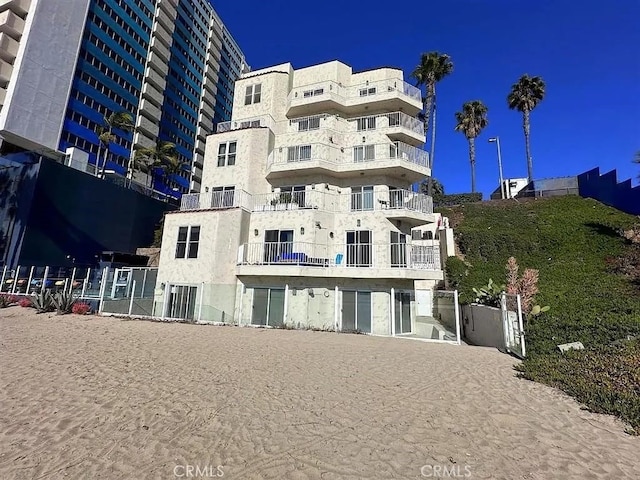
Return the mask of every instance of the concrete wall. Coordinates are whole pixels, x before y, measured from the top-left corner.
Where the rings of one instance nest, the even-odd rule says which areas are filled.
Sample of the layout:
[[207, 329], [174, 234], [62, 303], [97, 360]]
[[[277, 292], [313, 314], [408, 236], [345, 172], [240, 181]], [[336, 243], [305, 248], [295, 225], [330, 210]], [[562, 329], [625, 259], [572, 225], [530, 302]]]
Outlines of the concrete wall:
[[501, 314], [501, 310], [497, 308], [474, 304], [463, 305], [461, 311], [464, 336], [469, 342], [475, 345], [493, 347], [500, 349], [505, 349], [505, 344], [503, 326]]
[[57, 150], [69, 93], [76, 65], [77, 57], [90, 0], [57, 1], [43, 0], [32, 0], [4, 104], [0, 116], [0, 132], [4, 138], [24, 148]]

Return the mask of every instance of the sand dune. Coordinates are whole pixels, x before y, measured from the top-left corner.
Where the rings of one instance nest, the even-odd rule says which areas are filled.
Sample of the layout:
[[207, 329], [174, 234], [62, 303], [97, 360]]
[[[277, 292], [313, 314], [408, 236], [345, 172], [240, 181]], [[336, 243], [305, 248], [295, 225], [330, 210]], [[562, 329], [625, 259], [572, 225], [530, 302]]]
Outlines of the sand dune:
[[164, 479], [183, 478], [284, 479], [468, 478], [479, 479], [531, 479], [640, 478], [640, 438], [626, 436], [623, 425], [610, 417], [585, 412], [576, 402], [556, 390], [514, 378], [514, 359], [490, 349], [431, 344], [407, 340], [313, 332], [166, 324], [95, 317], [27, 315], [28, 311], [15, 307], [0, 311], [0, 479], [89, 478]]

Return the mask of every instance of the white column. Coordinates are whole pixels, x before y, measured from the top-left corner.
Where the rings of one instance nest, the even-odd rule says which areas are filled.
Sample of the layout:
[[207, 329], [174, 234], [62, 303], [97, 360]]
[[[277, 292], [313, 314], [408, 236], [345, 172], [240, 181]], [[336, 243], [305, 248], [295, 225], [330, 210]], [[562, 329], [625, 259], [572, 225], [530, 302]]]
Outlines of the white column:
[[30, 291], [32, 279], [33, 279], [33, 275], [35, 267], [32, 266], [30, 270], [30, 272], [29, 276], [25, 293], [26, 293], [28, 296]]
[[461, 335], [460, 320], [459, 303], [458, 292], [456, 289], [454, 292], [454, 307], [456, 323], [456, 334], [457, 344], [460, 345], [461, 343]]
[[132, 312], [133, 304], [135, 296], [136, 285], [136, 281], [134, 280], [133, 279], [131, 296], [130, 300], [129, 305], [128, 315], [131, 316]]
[[339, 303], [339, 293], [338, 286], [335, 286], [334, 295], [334, 320], [335, 330], [337, 333], [340, 329]]
[[72, 273], [70, 285], [69, 292], [72, 293], [73, 291], [73, 287], [75, 279], [76, 273], [76, 267], [74, 267], [72, 271]]
[[108, 279], [109, 267], [105, 267], [103, 270], [102, 275], [100, 288], [99, 303], [98, 314], [102, 314], [104, 296], [106, 291], [106, 286]]
[[49, 270], [49, 266], [46, 266], [45, 269], [42, 281], [41, 291], [44, 291], [46, 288], [46, 281], [48, 276]]
[[203, 281], [200, 286], [200, 296], [199, 301], [198, 318], [198, 322], [201, 322], [204, 294], [204, 290], [205, 284]]
[[395, 288], [392, 287], [390, 293], [391, 297], [390, 298], [391, 320], [391, 335], [394, 336], [396, 335], [395, 328], [395, 310], [394, 306], [395, 296]]
[[283, 318], [283, 325], [286, 325], [287, 321], [288, 313], [288, 303], [289, 285], [285, 283], [285, 290]]
[[4, 285], [6, 274], [7, 268], [8, 268], [6, 264], [3, 269], [1, 278], [0, 283], [0, 293], [2, 290], [2, 288]]
[[14, 276], [13, 285], [12, 283], [11, 293], [14, 294], [16, 288], [20, 270], [21, 267], [19, 265], [16, 269]]

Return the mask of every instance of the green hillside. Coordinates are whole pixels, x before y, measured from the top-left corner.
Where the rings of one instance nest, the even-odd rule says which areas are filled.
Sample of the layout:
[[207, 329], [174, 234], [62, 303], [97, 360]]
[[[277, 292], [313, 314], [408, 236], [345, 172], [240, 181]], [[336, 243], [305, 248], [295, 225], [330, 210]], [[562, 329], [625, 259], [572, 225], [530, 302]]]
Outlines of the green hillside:
[[[640, 245], [633, 245], [621, 235], [621, 230], [630, 228], [639, 223], [637, 218], [591, 200], [569, 196], [546, 199], [530, 199], [468, 204], [440, 210], [449, 218], [454, 230], [461, 259], [450, 259], [447, 266], [448, 276], [457, 285], [463, 301], [473, 301], [472, 288], [486, 285], [490, 277], [499, 284], [505, 283], [505, 267], [508, 257], [515, 256], [521, 268], [536, 268], [540, 272], [539, 290], [535, 303], [552, 307], [548, 313], [528, 320], [526, 330], [528, 358], [520, 369], [524, 377], [556, 386], [575, 396], [595, 411], [617, 414], [636, 428], [640, 428], [640, 341], [640, 275], [630, 258], [640, 258]], [[580, 340], [586, 347], [585, 351], [561, 355], [556, 350], [556, 345]], [[618, 266], [625, 262], [633, 264], [622, 274]], [[629, 336], [636, 337], [636, 341], [625, 341]]]

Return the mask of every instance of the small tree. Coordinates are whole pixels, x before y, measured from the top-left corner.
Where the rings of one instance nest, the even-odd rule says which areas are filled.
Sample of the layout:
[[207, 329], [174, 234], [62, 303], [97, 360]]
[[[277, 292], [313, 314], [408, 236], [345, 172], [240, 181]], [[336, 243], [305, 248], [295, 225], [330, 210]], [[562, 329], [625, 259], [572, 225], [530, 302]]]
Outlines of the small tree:
[[[129, 112], [123, 111], [120, 112], [116, 112], [104, 117], [103, 124], [97, 127], [96, 134], [98, 135], [99, 143], [99, 147], [98, 158], [100, 158], [102, 151], [102, 160], [101, 165], [97, 165], [98, 171], [100, 175], [103, 175], [106, 168], [107, 156], [110, 145], [117, 139], [113, 133], [114, 128], [126, 132], [131, 132], [134, 128], [133, 116]], [[98, 159], [98, 164], [101, 162]]]
[[506, 269], [507, 272], [506, 277], [507, 282], [506, 289], [507, 293], [513, 295], [520, 295], [521, 299], [522, 312], [527, 316], [549, 310], [549, 307], [540, 307], [534, 303], [536, 293], [539, 293], [538, 285], [539, 277], [539, 271], [535, 269], [525, 269], [521, 277], [518, 276], [519, 266], [514, 257], [510, 257], [507, 262]]

